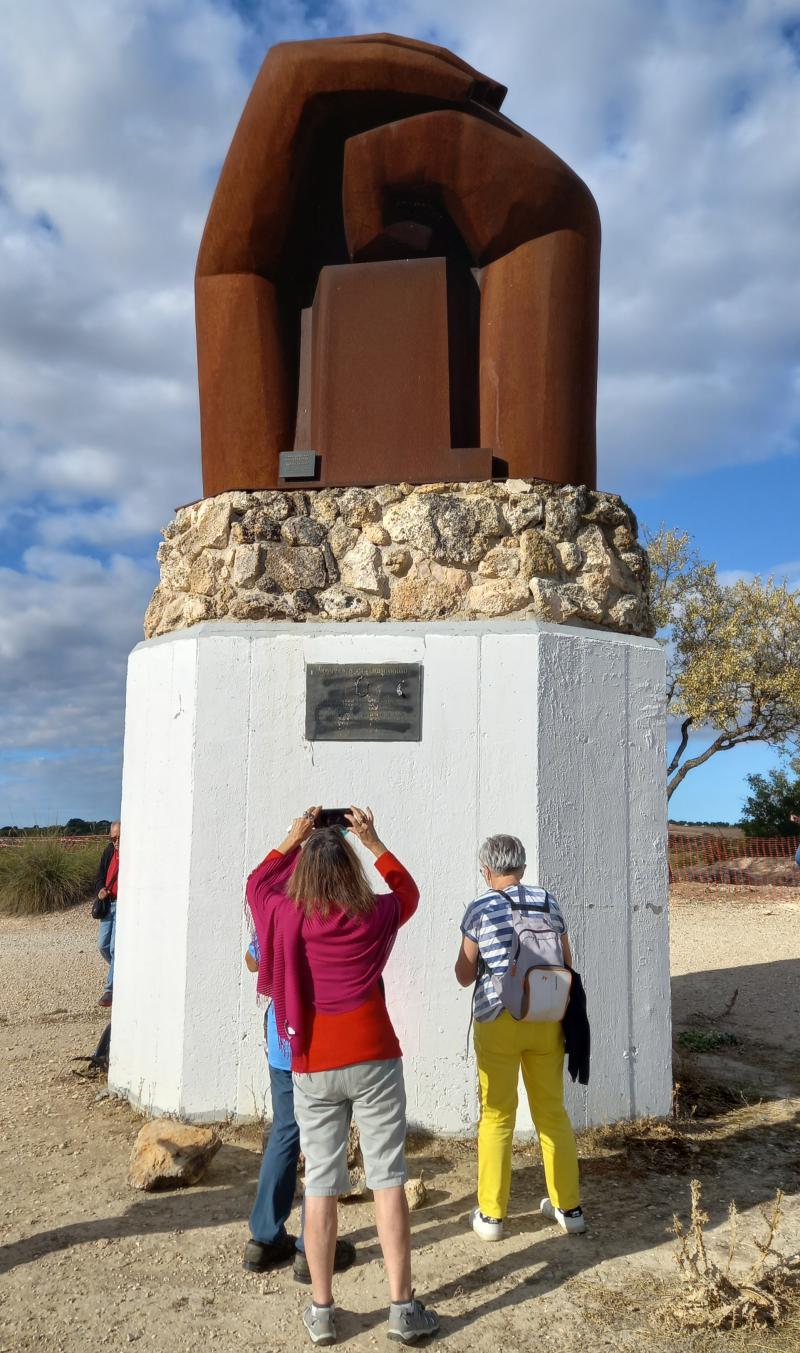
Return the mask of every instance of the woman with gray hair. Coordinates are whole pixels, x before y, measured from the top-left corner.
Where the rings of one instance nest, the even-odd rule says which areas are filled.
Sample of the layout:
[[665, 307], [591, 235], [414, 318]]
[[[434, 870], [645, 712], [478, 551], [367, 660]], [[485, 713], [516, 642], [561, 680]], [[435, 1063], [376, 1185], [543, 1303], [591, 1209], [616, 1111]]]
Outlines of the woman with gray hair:
[[501, 834], [489, 837], [480, 848], [479, 861], [487, 888], [467, 909], [461, 925], [462, 941], [455, 969], [458, 982], [465, 987], [474, 983], [474, 1041], [480, 1085], [481, 1113], [478, 1137], [478, 1205], [469, 1218], [474, 1232], [487, 1242], [502, 1239], [510, 1192], [512, 1144], [518, 1098], [520, 1068], [542, 1153], [548, 1196], [542, 1200], [540, 1211], [570, 1234], [587, 1229], [580, 1203], [579, 1173], [574, 1133], [563, 1102], [564, 1037], [561, 1023], [554, 1020], [532, 1021], [514, 1019], [503, 1003], [492, 979], [508, 972], [514, 935], [512, 911], [537, 913], [538, 923], [557, 935], [564, 964], [571, 969], [572, 959], [564, 918], [554, 898], [546, 890], [521, 883], [526, 864], [525, 848], [517, 837]]

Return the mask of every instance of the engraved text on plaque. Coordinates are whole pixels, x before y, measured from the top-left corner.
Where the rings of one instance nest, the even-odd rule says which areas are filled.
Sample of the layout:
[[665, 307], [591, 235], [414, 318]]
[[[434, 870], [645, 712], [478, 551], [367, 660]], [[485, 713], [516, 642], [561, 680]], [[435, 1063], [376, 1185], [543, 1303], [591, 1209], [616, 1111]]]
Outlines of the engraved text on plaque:
[[346, 741], [420, 741], [422, 709], [422, 664], [309, 664], [306, 669], [306, 738], [311, 741], [325, 740]]

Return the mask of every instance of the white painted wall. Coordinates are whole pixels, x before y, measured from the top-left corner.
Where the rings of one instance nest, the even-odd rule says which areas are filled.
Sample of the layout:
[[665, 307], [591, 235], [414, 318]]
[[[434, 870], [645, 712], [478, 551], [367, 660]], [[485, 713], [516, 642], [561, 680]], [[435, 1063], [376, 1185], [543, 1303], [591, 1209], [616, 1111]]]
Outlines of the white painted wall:
[[[563, 905], [589, 998], [594, 1048], [590, 1089], [570, 1088], [568, 1103], [577, 1124], [668, 1110], [671, 1090], [668, 951], [663, 655], [654, 642], [538, 621], [429, 624], [205, 624], [137, 646], [129, 665], [122, 816], [123, 829], [110, 1084], [149, 1110], [205, 1120], [262, 1112], [266, 1094], [262, 1018], [242, 957], [249, 933], [242, 902], [244, 880], [298, 812], [314, 801], [331, 806], [359, 802], [373, 806], [382, 836], [417, 877], [422, 895], [419, 912], [399, 937], [386, 974], [388, 1004], [404, 1050], [410, 1122], [441, 1133], [470, 1133], [477, 1120], [474, 1065], [467, 1051], [470, 995], [457, 987], [452, 971], [464, 907], [480, 888], [476, 857], [479, 840], [497, 830], [518, 834], [529, 849], [528, 878], [549, 887]], [[304, 739], [306, 662], [423, 662], [423, 737], [420, 743], [308, 743]]]

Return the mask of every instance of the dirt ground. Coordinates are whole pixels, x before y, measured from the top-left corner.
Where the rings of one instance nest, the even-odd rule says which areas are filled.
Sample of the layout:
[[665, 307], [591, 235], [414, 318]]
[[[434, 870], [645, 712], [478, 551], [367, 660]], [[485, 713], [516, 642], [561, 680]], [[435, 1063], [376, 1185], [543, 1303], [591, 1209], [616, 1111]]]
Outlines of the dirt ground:
[[[544, 1182], [535, 1146], [516, 1153], [509, 1235], [500, 1244], [484, 1246], [465, 1226], [474, 1191], [475, 1153], [471, 1143], [411, 1142], [411, 1171], [425, 1170], [428, 1204], [412, 1215], [415, 1284], [418, 1292], [443, 1318], [439, 1343], [450, 1349], [549, 1353], [608, 1348], [646, 1353], [770, 1349], [786, 1353], [800, 1347], [800, 1321], [773, 1332], [717, 1336], [676, 1333], [652, 1314], [670, 1297], [675, 1280], [673, 1211], [687, 1218], [691, 1177], [701, 1179], [713, 1253], [722, 1250], [728, 1204], [737, 1199], [743, 1237], [762, 1227], [761, 1212], [780, 1186], [787, 1194], [778, 1247], [787, 1252], [800, 1248], [800, 980], [800, 891], [745, 896], [678, 888], [671, 908], [679, 1117], [674, 1124], [584, 1135], [581, 1144], [584, 1203], [591, 1230], [585, 1237], [567, 1238], [537, 1215]], [[259, 1130], [225, 1128], [225, 1142], [200, 1186], [170, 1194], [136, 1195], [126, 1183], [127, 1156], [142, 1120], [123, 1102], [103, 1097], [103, 1084], [82, 1082], [71, 1075], [71, 1057], [91, 1050], [104, 1022], [96, 1004], [103, 972], [87, 907], [59, 918], [0, 920], [0, 1350], [5, 1353], [89, 1353], [130, 1344], [161, 1353], [217, 1349], [222, 1353], [287, 1353], [306, 1346], [298, 1319], [308, 1296], [285, 1269], [263, 1276], [244, 1273], [240, 1262], [260, 1159]], [[340, 1230], [356, 1242], [360, 1262], [337, 1280], [339, 1342], [361, 1351], [385, 1344], [386, 1297], [370, 1202], [341, 1204]], [[702, 1034], [736, 1038], [704, 1052]]]

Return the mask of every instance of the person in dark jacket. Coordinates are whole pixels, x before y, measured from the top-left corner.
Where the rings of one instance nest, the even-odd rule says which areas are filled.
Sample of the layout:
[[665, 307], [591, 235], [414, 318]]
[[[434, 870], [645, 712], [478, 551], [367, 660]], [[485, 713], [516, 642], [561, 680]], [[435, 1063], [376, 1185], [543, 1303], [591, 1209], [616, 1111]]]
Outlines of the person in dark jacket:
[[104, 990], [99, 1001], [100, 1007], [109, 1008], [112, 1004], [118, 869], [119, 863], [120, 822], [116, 821], [111, 824], [109, 831], [109, 843], [105, 849], [99, 863], [95, 886], [97, 895], [101, 899], [110, 899], [110, 905], [106, 916], [100, 921], [98, 937], [98, 948], [103, 958], [109, 966]]
[[524, 847], [516, 837], [503, 834], [489, 837], [480, 848], [479, 859], [487, 890], [469, 905], [461, 925], [462, 943], [454, 971], [461, 986], [473, 985], [474, 1040], [480, 1088], [481, 1114], [478, 1137], [478, 1205], [469, 1216], [472, 1228], [483, 1241], [502, 1240], [511, 1184], [511, 1157], [521, 1068], [532, 1116], [541, 1148], [548, 1194], [541, 1202], [540, 1212], [570, 1234], [586, 1231], [586, 1224], [581, 1206], [579, 1170], [574, 1133], [562, 1099], [565, 1033], [561, 1022], [515, 1020], [503, 1004], [491, 979], [508, 971], [513, 935], [511, 900], [506, 890], [513, 889], [522, 904], [546, 910], [552, 930], [559, 936], [564, 965], [573, 968], [565, 921], [554, 897], [543, 889], [520, 883], [527, 863]]

